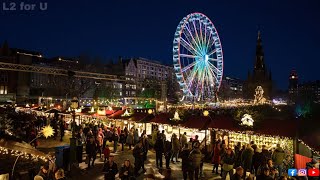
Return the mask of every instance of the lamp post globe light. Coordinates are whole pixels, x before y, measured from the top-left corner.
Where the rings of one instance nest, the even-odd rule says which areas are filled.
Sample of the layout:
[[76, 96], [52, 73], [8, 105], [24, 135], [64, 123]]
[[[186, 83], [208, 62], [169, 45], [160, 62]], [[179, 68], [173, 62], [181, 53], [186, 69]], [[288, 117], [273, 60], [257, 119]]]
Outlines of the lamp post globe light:
[[[209, 116], [209, 111], [208, 110], [204, 110], [203, 112], [203, 116], [211, 118], [210, 119], [211, 122], [212, 120], [211, 116]], [[207, 127], [205, 130], [205, 150], [207, 147]]]

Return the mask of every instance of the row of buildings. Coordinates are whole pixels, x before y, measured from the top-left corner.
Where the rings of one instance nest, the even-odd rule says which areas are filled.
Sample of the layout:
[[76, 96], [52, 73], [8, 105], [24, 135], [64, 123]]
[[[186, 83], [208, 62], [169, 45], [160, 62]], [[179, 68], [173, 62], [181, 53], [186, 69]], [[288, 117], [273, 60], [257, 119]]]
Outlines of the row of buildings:
[[[118, 98], [145, 96], [148, 98], [155, 97], [159, 99], [172, 98], [175, 96], [175, 77], [173, 73], [173, 67], [169, 65], [165, 65], [159, 62], [143, 58], [132, 58], [124, 59], [120, 57], [117, 62], [111, 62], [107, 64], [101, 64], [89, 63], [81, 57], [77, 58], [56, 57], [52, 58], [45, 58], [38, 52], [29, 51], [20, 49], [10, 48], [7, 42], [4, 42], [0, 50], [0, 62], [5, 64], [0, 66], [0, 101], [15, 101], [19, 103], [26, 103], [31, 101], [36, 103], [40, 97], [50, 97], [56, 99], [69, 99], [74, 96], [85, 98]], [[73, 76], [77, 72], [87, 72], [99, 74], [111, 74], [118, 78], [114, 80], [101, 80], [89, 77], [83, 78]], [[61, 69], [69, 71], [66, 77], [54, 73], [41, 71], [37, 72], [37, 68], [48, 68], [55, 72]], [[24, 65], [22, 69], [17, 66]]]
[[[25, 103], [31, 101], [36, 103], [40, 97], [50, 97], [56, 99], [69, 99], [74, 96], [83, 98], [120, 99], [129, 99], [133, 97], [154, 98], [161, 100], [177, 101], [181, 96], [172, 65], [166, 65], [158, 61], [142, 58], [120, 58], [116, 61], [111, 61], [108, 63], [92, 63], [88, 57], [81, 56], [77, 58], [58, 57], [48, 58], [43, 57], [41, 53], [19, 49], [11, 48], [5, 41], [0, 49], [0, 101], [15, 101], [19, 103]], [[256, 51], [253, 71], [248, 71], [248, 76], [246, 80], [225, 76], [222, 81], [218, 95], [220, 100], [227, 100], [236, 98], [253, 99], [256, 87], [262, 86], [265, 98], [270, 99], [275, 96], [271, 70], [268, 70], [265, 61], [261, 35], [259, 30], [257, 38]], [[288, 99], [292, 104], [302, 96], [320, 102], [320, 85], [319, 81], [299, 84], [297, 72], [292, 71], [289, 77]], [[111, 80], [101, 80], [89, 77], [98, 74], [109, 74], [114, 75], [115, 79]], [[88, 76], [84, 78], [74, 76], [75, 72], [90, 72]], [[46, 71], [38, 71], [37, 68], [49, 68], [56, 73], [50, 73]], [[67, 70], [67, 75], [62, 76], [56, 72], [61, 69]], [[14, 66], [17, 64], [27, 66], [17, 71]], [[8, 66], [3, 66], [1, 63], [14, 64], [8, 68]]]

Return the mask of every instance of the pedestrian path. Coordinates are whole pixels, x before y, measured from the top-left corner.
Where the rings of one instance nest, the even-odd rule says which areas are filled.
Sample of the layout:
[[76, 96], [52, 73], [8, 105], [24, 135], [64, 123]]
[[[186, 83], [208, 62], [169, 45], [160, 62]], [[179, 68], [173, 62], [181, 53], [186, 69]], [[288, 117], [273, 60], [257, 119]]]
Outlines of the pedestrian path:
[[[97, 154], [97, 158], [95, 162], [95, 166], [91, 169], [87, 169], [87, 164], [85, 164], [85, 152], [84, 154], [84, 161], [79, 164], [79, 168], [76, 173], [72, 173], [73, 175], [72, 179], [81, 180], [86, 180], [90, 179], [95, 180], [103, 180], [104, 178], [102, 171], [103, 167], [103, 159], [101, 159], [99, 154]], [[152, 150], [148, 150], [148, 159], [145, 163], [145, 169], [152, 168], [156, 173], [160, 171], [162, 173], [157, 176], [161, 176], [161, 174], [164, 176], [163, 179], [178, 180], [182, 180], [183, 178], [181, 167], [181, 162], [174, 163], [170, 163], [171, 170], [165, 170], [167, 169], [159, 170], [156, 167], [155, 156], [155, 152]], [[54, 151], [54, 147], [58, 146], [69, 145], [70, 134], [66, 132], [66, 135], [61, 143], [58, 138], [55, 141], [53, 138], [45, 139], [40, 139], [40, 143], [39, 148], [40, 149], [47, 152]], [[114, 158], [119, 168], [120, 168], [125, 160], [129, 159], [132, 164], [134, 164], [134, 158], [131, 149], [130, 151], [126, 145], [124, 151], [119, 151], [112, 154], [116, 157]], [[222, 179], [219, 175], [212, 173], [212, 164], [205, 163], [203, 169], [203, 175], [202, 180], [207, 180]], [[108, 142], [111, 152], [113, 149], [113, 143]], [[142, 173], [136, 180], [142, 180], [144, 176]], [[117, 150], [122, 150], [119, 146]], [[165, 160], [163, 156], [163, 161], [165, 164]]]

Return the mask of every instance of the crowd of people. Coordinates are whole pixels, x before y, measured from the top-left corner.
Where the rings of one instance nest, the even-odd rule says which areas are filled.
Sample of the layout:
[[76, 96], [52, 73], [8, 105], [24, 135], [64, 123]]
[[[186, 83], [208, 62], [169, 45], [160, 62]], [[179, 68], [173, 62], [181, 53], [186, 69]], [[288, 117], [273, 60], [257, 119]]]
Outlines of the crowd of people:
[[[243, 146], [239, 143], [233, 148], [235, 149], [225, 147], [227, 146], [220, 142], [216, 142], [214, 146], [213, 154], [212, 158], [213, 168], [212, 173], [219, 174], [218, 167], [221, 166], [220, 176], [225, 180], [228, 173], [231, 180], [250, 179], [250, 177], [256, 177], [257, 180], [268, 180], [283, 179], [288, 177], [282, 176], [287, 171], [288, 163], [288, 156], [278, 143], [276, 148], [273, 152], [268, 150], [266, 146], [262, 146], [262, 149], [258, 148], [253, 141], [251, 143]], [[234, 168], [236, 169], [236, 173], [234, 175]], [[252, 174], [249, 177], [248, 174]]]
[[[186, 132], [180, 135], [172, 134], [171, 139], [167, 139], [165, 132], [154, 129], [150, 138], [145, 132], [133, 127], [131, 129], [112, 126], [109, 127], [100, 122], [93, 121], [88, 123], [84, 123], [76, 127], [76, 135], [78, 147], [81, 147], [80, 151], [86, 153], [86, 163], [89, 169], [94, 167], [97, 156], [104, 161], [103, 172], [106, 179], [115, 179], [116, 176], [123, 180], [129, 180], [134, 179], [146, 171], [145, 164], [149, 150], [152, 149], [156, 152], [156, 167], [160, 170], [171, 170], [170, 164], [181, 163], [181, 168], [184, 179], [196, 180], [203, 176], [203, 163], [208, 154], [202, 143], [198, 139], [198, 135], [188, 140]], [[222, 179], [226, 179], [228, 174], [231, 180], [244, 180], [254, 177], [258, 180], [283, 180], [287, 179], [286, 174], [290, 161], [287, 154], [279, 144], [272, 152], [265, 145], [260, 149], [254, 142], [244, 145], [238, 144], [234, 147], [229, 147], [222, 141], [218, 141], [213, 144], [213, 149], [210, 157], [213, 165], [212, 173], [220, 174]], [[54, 139], [59, 138], [61, 142], [64, 136], [64, 132], [67, 126], [64, 120], [55, 115], [50, 121], [44, 117], [36, 117], [36, 120], [24, 126], [17, 127], [15, 134], [26, 141], [33, 140], [36, 136], [38, 131], [49, 122], [55, 131]], [[44, 165], [34, 179], [64, 179], [65, 175], [63, 169], [56, 169], [50, 173], [50, 168]], [[125, 148], [132, 150], [132, 154], [134, 158], [134, 162], [130, 162], [127, 158], [119, 168], [114, 159], [114, 154], [120, 151], [124, 151]], [[82, 163], [82, 152], [78, 158], [78, 162]], [[37, 148], [37, 140], [32, 144]], [[113, 148], [110, 148], [108, 144], [112, 144]]]

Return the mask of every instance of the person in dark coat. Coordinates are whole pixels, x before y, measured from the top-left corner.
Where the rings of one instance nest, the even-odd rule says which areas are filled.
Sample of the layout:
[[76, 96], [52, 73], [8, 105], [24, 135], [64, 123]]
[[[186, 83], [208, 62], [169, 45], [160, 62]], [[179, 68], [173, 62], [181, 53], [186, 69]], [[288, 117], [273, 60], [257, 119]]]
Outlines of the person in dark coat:
[[130, 162], [130, 160], [125, 160], [123, 166], [120, 168], [119, 177], [121, 180], [130, 180], [134, 179], [134, 169]]
[[86, 150], [88, 158], [88, 168], [90, 168], [90, 164], [92, 158], [92, 163], [91, 165], [94, 166], [94, 162], [96, 158], [97, 148], [96, 142], [95, 142], [93, 137], [92, 136], [86, 146]]
[[[145, 172], [144, 162], [147, 160], [147, 155], [149, 148], [149, 142], [148, 138], [146, 134], [143, 135], [141, 141], [142, 139], [143, 151], [143, 162], [142, 167]], [[146, 133], [145, 130], [144, 133]]]
[[236, 172], [233, 176], [232, 175], [230, 179], [233, 180], [244, 180], [244, 171], [242, 167], [241, 166], [236, 168]]
[[213, 150], [214, 152], [212, 160], [213, 166], [212, 174], [213, 173], [214, 173], [215, 170], [216, 174], [218, 174], [218, 169], [220, 162], [220, 156], [219, 151], [220, 153], [220, 148], [219, 143], [215, 143], [214, 150]]
[[263, 145], [262, 148], [262, 152], [261, 152], [263, 156], [262, 164], [264, 165], [268, 163], [267, 162], [270, 158], [271, 160], [271, 154], [267, 148], [266, 145]]
[[254, 152], [252, 147], [248, 144], [244, 150], [243, 151], [241, 157], [242, 163], [244, 170], [244, 174], [246, 174], [246, 172], [250, 171], [252, 164], [252, 159]]
[[264, 167], [263, 169], [262, 167], [262, 174], [257, 176], [256, 180], [273, 180], [273, 179], [270, 175], [270, 169], [268, 167]]
[[113, 138], [114, 144], [114, 148], [113, 152], [116, 153], [117, 152], [117, 148], [119, 139], [119, 136], [117, 132], [118, 131], [114, 131]]
[[193, 179], [197, 180], [199, 179], [200, 167], [201, 162], [203, 157], [201, 152], [200, 149], [200, 143], [194, 143], [194, 149], [190, 152], [189, 157], [189, 158], [191, 165], [191, 169], [189, 177], [190, 175], [190, 180], [194, 180]]
[[[133, 150], [133, 155], [135, 159], [134, 166], [135, 166], [134, 168], [134, 172], [137, 177], [139, 174], [139, 170], [143, 167], [144, 161], [143, 159], [144, 153], [142, 142], [138, 142], [135, 146]], [[144, 171], [146, 170], [144, 169], [143, 169]]]
[[120, 138], [120, 142], [122, 146], [122, 151], [124, 151], [124, 144], [126, 141], [126, 136], [123, 130], [121, 130]]
[[236, 158], [235, 167], [237, 167], [241, 166], [241, 152], [242, 154], [241, 146], [241, 142], [238, 142], [234, 149]]
[[171, 169], [169, 165], [170, 165], [170, 159], [172, 155], [172, 148], [171, 141], [170, 143], [167, 139], [164, 144], [165, 144], [164, 147], [164, 154], [166, 161], [166, 167], [167, 169]]
[[272, 155], [272, 159], [274, 163], [275, 168], [277, 168], [279, 172], [279, 176], [282, 176], [283, 166], [283, 162], [286, 156], [286, 154], [282, 147], [280, 147], [280, 144], [277, 144], [277, 148], [275, 150]]
[[39, 173], [37, 175], [42, 177], [43, 179], [44, 180], [49, 180], [49, 172], [48, 174], [49, 166], [47, 165], [43, 166], [40, 168], [40, 169]]
[[156, 152], [156, 164], [158, 168], [162, 168], [163, 161], [162, 160], [162, 155], [164, 151], [164, 145], [162, 137], [161, 138], [159, 131], [157, 137], [155, 144], [154, 143], [154, 148]]
[[60, 140], [62, 143], [63, 139], [65, 132], [65, 122], [62, 120], [60, 120], [60, 125], [59, 123], [60, 129]]
[[118, 172], [118, 168], [116, 163], [114, 161], [114, 157], [115, 156], [111, 155], [110, 154], [109, 159], [106, 163], [105, 162], [103, 167], [104, 179], [107, 180], [115, 180], [115, 176]]
[[255, 150], [253, 157], [252, 158], [253, 170], [254, 174], [258, 175], [257, 174], [259, 166], [260, 168], [263, 164], [262, 163], [264, 159], [262, 152], [262, 150], [258, 148], [256, 148], [256, 152]]
[[180, 154], [182, 161], [182, 168], [183, 176], [184, 180], [187, 180], [188, 175], [188, 171], [189, 172], [191, 168], [190, 167], [190, 162], [189, 158], [190, 150], [188, 147], [188, 144], [183, 144], [185, 145], [180, 153]]

